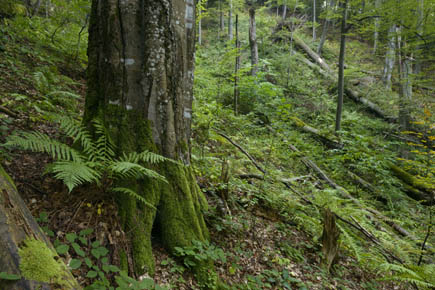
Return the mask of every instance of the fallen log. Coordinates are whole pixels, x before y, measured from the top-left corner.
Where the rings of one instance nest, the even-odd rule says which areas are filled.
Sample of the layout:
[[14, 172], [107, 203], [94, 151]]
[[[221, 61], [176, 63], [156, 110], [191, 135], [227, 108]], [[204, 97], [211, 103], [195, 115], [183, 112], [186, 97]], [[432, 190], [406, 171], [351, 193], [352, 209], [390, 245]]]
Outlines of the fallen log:
[[379, 190], [374, 186], [356, 174], [348, 170], [347, 173], [355, 183], [359, 184], [362, 187], [371, 192], [375, 194], [375, 198], [385, 204], [387, 203], [387, 200]]
[[[384, 215], [378, 211], [374, 209], [366, 207], [362, 204], [350, 194], [347, 190], [342, 187], [338, 185], [323, 171], [312, 161], [305, 157], [301, 157], [301, 161], [308, 167], [315, 171], [320, 178], [327, 182], [331, 187], [335, 189], [345, 197], [353, 201], [355, 204], [371, 213], [377, 218], [381, 220], [387, 224], [402, 236], [407, 237], [414, 241], [418, 241], [418, 239], [411, 234], [400, 226]], [[290, 144], [290, 149], [296, 152], [300, 152], [296, 147]]]
[[330, 74], [333, 74], [334, 72], [324, 60], [306, 44], [300, 38], [295, 35], [294, 34], [293, 38], [296, 45], [304, 50], [320, 67], [324, 70]]
[[[359, 92], [354, 88], [349, 85], [348, 84], [345, 88], [346, 95], [355, 101], [364, 105], [372, 112], [377, 116], [389, 122], [393, 123], [397, 122], [397, 118], [390, 116], [384, 112], [381, 108], [374, 103], [367, 99], [361, 96]], [[312, 50], [299, 38], [295, 37], [295, 41], [296, 45], [305, 51], [324, 71], [319, 71], [322, 75], [329, 79], [335, 80], [336, 82], [338, 78], [323, 59]]]
[[81, 289], [81, 288], [61, 259], [59, 259], [53, 247], [48, 239], [41, 230], [20, 196], [12, 180], [0, 165], [0, 273], [3, 273], [3, 278], [6, 276], [11, 280], [2, 279], [0, 276], [0, 289], [16, 290], [53, 289]]
[[324, 135], [317, 129], [308, 125], [297, 117], [292, 117], [290, 118], [294, 123], [295, 125], [303, 131], [314, 135], [325, 145], [329, 148], [334, 149], [343, 149], [344, 145], [342, 144], [337, 140], [333, 140], [334, 137], [328, 137]]
[[388, 166], [390, 169], [394, 174], [394, 175], [407, 184], [417, 189], [430, 194], [432, 193], [433, 194], [435, 190], [435, 185], [433, 184], [430, 185], [423, 182], [419, 180], [415, 177], [408, 173], [404, 170], [397, 166], [391, 163], [388, 163]]

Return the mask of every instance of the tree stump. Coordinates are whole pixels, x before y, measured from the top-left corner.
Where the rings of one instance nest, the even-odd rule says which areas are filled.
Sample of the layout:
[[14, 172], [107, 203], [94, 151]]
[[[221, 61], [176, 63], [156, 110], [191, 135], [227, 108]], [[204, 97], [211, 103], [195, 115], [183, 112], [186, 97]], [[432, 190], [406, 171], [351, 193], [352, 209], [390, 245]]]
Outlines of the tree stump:
[[338, 228], [337, 229], [335, 214], [328, 209], [326, 209], [323, 214], [324, 221], [323, 222], [323, 233], [321, 238], [322, 244], [322, 255], [323, 253], [321, 265], [329, 272], [331, 268], [336, 261], [336, 259], [339, 249], [339, 245], [338, 240], [340, 232]]

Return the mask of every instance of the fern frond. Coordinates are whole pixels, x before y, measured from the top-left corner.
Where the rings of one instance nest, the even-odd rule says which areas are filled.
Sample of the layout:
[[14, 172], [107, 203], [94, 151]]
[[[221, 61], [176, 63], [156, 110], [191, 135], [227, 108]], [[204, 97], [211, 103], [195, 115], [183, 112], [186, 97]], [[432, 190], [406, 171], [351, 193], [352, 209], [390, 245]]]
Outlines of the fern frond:
[[90, 183], [94, 182], [98, 183], [102, 175], [97, 171], [91, 168], [88, 164], [83, 162], [65, 161], [59, 161], [55, 162], [47, 168], [48, 172], [54, 173], [55, 178], [63, 181], [68, 188], [70, 192], [77, 186], [88, 182]]
[[147, 177], [156, 179], [168, 183], [165, 177], [159, 174], [153, 170], [146, 168], [136, 163], [125, 161], [115, 161], [109, 167], [116, 177], [123, 179], [131, 178], [135, 178], [135, 179]]
[[24, 150], [29, 150], [35, 152], [48, 153], [54, 160], [74, 161], [79, 162], [84, 159], [82, 155], [76, 150], [67, 145], [52, 139], [48, 136], [44, 134], [37, 132], [22, 132], [21, 136], [17, 135], [10, 136], [4, 146], [12, 146], [20, 148]]
[[143, 203], [147, 206], [155, 210], [157, 210], [157, 208], [147, 201], [141, 196], [134, 191], [128, 188], [120, 187], [116, 187], [118, 188], [113, 188], [110, 190], [117, 193], [121, 193], [129, 195], [134, 198]]
[[89, 132], [82, 126], [78, 124], [71, 118], [63, 118], [58, 120], [61, 129], [68, 137], [72, 138], [75, 142], [79, 142], [82, 148], [84, 153], [88, 156], [90, 160], [93, 160], [93, 154], [96, 150], [96, 147], [93, 141]]
[[95, 151], [97, 159], [105, 162], [113, 160], [113, 159], [115, 155], [115, 148], [114, 144], [109, 135], [106, 128], [100, 119], [94, 119], [93, 124], [97, 138], [96, 142], [95, 140], [96, 151]]
[[50, 96], [66, 98], [80, 99], [81, 97], [81, 96], [71, 92], [59, 90], [57, 90], [49, 92], [46, 96]]

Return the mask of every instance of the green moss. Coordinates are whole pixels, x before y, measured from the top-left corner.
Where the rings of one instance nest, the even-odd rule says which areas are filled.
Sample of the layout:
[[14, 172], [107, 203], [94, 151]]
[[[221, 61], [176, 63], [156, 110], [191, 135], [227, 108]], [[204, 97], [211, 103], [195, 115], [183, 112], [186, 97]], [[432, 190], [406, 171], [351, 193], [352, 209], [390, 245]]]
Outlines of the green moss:
[[119, 255], [120, 255], [120, 269], [123, 271], [128, 272], [128, 264], [127, 253], [125, 251], [121, 251]]
[[295, 125], [299, 127], [303, 127], [307, 125], [303, 122], [303, 121], [296, 117], [290, 117], [290, 119], [294, 121]]
[[391, 163], [388, 164], [388, 165], [395, 175], [400, 179], [409, 185], [426, 192], [431, 192], [432, 188], [431, 190], [431, 186], [419, 180], [415, 177], [403, 170], [399, 167]]
[[[15, 185], [12, 179], [11, 178], [6, 172], [0, 164], [0, 176], [4, 177], [10, 184], [15, 190], [17, 190]], [[8, 186], [6, 185], [0, 184], [0, 189], [3, 189]]]
[[45, 243], [41, 241], [31, 238], [29, 238], [24, 241], [24, 246], [19, 249], [20, 261], [20, 268], [22, 276], [28, 280], [32, 280], [44, 283], [57, 284], [62, 286], [62, 289], [72, 289], [75, 288], [66, 282], [70, 279], [65, 279], [65, 272], [67, 270], [65, 265], [55, 259], [56, 255], [53, 250], [49, 249]]

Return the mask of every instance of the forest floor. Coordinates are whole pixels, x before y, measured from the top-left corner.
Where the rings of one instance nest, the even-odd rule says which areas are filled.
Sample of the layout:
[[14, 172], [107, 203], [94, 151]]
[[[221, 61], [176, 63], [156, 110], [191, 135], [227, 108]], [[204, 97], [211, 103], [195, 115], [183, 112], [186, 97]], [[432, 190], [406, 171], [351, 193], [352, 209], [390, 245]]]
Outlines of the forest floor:
[[[427, 222], [426, 209], [404, 195], [399, 181], [383, 168], [376, 169], [389, 178], [384, 185], [380, 179], [376, 184], [384, 194], [389, 193], [387, 206], [376, 200], [334, 168], [347, 162], [362, 166], [365, 178], [377, 178], [369, 170], [379, 159], [367, 160], [372, 155], [359, 152], [362, 147], [378, 150], [393, 151], [398, 147], [396, 139], [377, 143], [378, 134], [366, 129], [342, 138], [350, 149], [338, 159], [320, 142], [290, 124], [288, 115], [296, 115], [326, 131], [331, 121], [331, 114], [321, 115], [333, 106], [333, 101], [326, 96], [325, 82], [317, 80], [314, 74], [299, 67], [312, 83], [299, 85], [295, 81], [284, 89], [287, 99], [268, 106], [281, 112], [272, 114], [265, 110], [261, 114], [229, 115], [232, 111], [217, 103], [212, 106], [207, 98], [198, 100], [196, 106], [198, 110], [194, 124], [193, 157], [198, 182], [210, 204], [210, 210], [205, 217], [211, 233], [211, 242], [225, 252], [225, 258], [216, 258], [215, 263], [220, 279], [228, 284], [229, 289], [410, 289], [410, 284], [384, 280], [385, 271], [372, 266], [384, 261], [374, 245], [349, 229], [344, 236], [337, 261], [331, 272], [327, 273], [321, 266], [321, 212], [318, 207], [312, 207], [278, 180], [283, 178], [292, 179], [292, 188], [317, 205], [331, 203], [332, 208], [352, 215], [365, 226], [370, 226], [366, 219], [357, 215], [359, 209], [330, 190], [327, 185], [301, 163], [300, 159], [306, 156], [314, 159], [353, 194], [413, 231], [421, 240], [426, 229], [419, 226]], [[79, 120], [82, 114], [86, 87], [84, 66], [49, 46], [44, 47], [2, 26], [3, 36], [0, 53], [0, 105], [13, 111], [16, 115], [0, 114], [0, 138], [2, 143], [14, 131], [35, 130], [59, 139], [64, 139], [52, 121], [60, 115], [68, 115]], [[32, 213], [51, 236], [52, 243], [65, 240], [68, 233], [76, 233], [89, 228], [94, 230], [88, 239], [99, 242], [109, 250], [110, 263], [120, 265], [120, 250], [128, 249], [128, 240], [120, 225], [115, 202], [79, 189], [70, 194], [64, 185], [49, 175], [44, 175], [44, 169], [52, 160], [45, 155], [0, 148], [2, 164], [15, 182], [19, 191]], [[156, 272], [152, 278], [159, 284], [169, 286], [173, 289], [197, 289], [197, 283], [180, 259], [169, 256], [157, 240], [153, 240]], [[344, 118], [343, 127], [358, 130], [363, 124], [385, 130], [391, 129], [391, 125], [378, 122], [359, 105], [346, 101], [349, 112]], [[259, 173], [243, 153], [216, 132], [222, 132], [246, 149], [269, 172], [263, 179], [239, 179], [242, 174]], [[376, 224], [368, 229], [380, 228], [376, 235], [400, 255], [402, 251], [393, 247], [397, 242], [407, 251], [415, 250], [384, 226]], [[365, 59], [366, 66], [380, 66], [365, 58], [358, 57], [366, 51], [363, 44], [356, 40], [350, 43], [350, 54], [356, 54], [352, 59]], [[87, 269], [85, 265], [72, 271], [82, 286], [90, 284], [94, 279], [86, 277]], [[198, 65], [199, 75], [198, 88], [211, 76], [203, 73], [208, 61]], [[230, 180], [222, 180], [222, 164], [230, 162]], [[337, 54], [337, 44], [333, 41], [325, 54]], [[221, 195], [224, 190], [229, 190], [228, 207], [222, 202]], [[295, 144], [303, 153], [291, 153], [287, 144]], [[315, 99], [308, 91], [315, 91], [324, 95], [323, 99]], [[69, 99], [52, 92], [66, 91], [71, 94]], [[383, 99], [379, 102], [385, 108], [396, 109]], [[359, 138], [357, 146], [346, 143], [351, 138]], [[71, 252], [66, 257], [67, 261], [81, 255]], [[90, 245], [82, 248], [89, 257], [92, 250]], [[209, 61], [219, 57], [219, 53], [214, 53]], [[267, 114], [267, 121], [260, 117]]]

